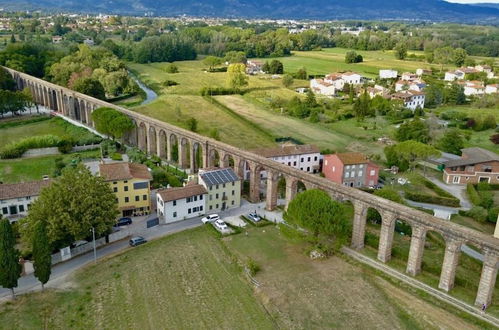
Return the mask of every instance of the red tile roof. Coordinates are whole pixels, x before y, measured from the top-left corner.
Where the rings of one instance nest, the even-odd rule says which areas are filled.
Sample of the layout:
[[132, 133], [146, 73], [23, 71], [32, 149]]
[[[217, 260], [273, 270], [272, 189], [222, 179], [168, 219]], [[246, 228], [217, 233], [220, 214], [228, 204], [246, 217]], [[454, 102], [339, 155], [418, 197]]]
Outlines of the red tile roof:
[[158, 190], [157, 193], [161, 198], [164, 202], [168, 202], [198, 195], [207, 194], [207, 191], [203, 185], [197, 184], [190, 184], [192, 185], [187, 185], [183, 187], [171, 188], [162, 190]]
[[50, 180], [41, 180], [39, 181], [25, 182], [21, 183], [11, 184], [0, 184], [0, 200], [4, 200], [32, 196], [38, 196], [42, 188], [49, 186], [52, 181]]
[[148, 169], [146, 165], [136, 163], [120, 162], [118, 163], [99, 164], [99, 168], [100, 174], [106, 181], [115, 181], [122, 180], [137, 179], [152, 180], [152, 176]]

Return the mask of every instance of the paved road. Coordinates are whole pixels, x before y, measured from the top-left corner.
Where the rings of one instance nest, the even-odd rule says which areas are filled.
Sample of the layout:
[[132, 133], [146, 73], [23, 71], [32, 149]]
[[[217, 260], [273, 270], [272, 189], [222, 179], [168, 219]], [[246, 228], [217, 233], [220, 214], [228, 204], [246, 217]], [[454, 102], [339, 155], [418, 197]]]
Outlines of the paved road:
[[469, 210], [472, 206], [472, 205], [468, 199], [466, 193], [466, 186], [458, 185], [448, 185], [435, 178], [431, 177], [428, 177], [427, 179], [446, 191], [460, 200], [461, 208], [459, 209], [465, 210]]

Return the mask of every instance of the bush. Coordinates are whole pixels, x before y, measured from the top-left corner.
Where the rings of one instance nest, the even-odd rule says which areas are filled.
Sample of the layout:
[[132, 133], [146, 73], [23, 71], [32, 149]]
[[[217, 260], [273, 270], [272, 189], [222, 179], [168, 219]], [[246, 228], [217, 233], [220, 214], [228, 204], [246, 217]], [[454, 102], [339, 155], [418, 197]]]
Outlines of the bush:
[[115, 152], [111, 154], [111, 159], [115, 161], [122, 161], [123, 159], [121, 154], [117, 152]]
[[71, 152], [73, 148], [74, 142], [68, 139], [62, 139], [58, 145], [58, 149], [60, 153], [66, 154]]
[[434, 183], [428, 180], [424, 179], [423, 182], [424, 185], [428, 188], [434, 191], [438, 196], [445, 197], [449, 198], [456, 199], [456, 197], [446, 191], [438, 186]]
[[499, 212], [499, 206], [497, 206], [495, 207], [490, 209], [488, 213], [487, 221], [492, 223], [496, 223], [498, 218]]
[[179, 72], [178, 68], [175, 64], [171, 63], [171, 64], [166, 65], [164, 69], [165, 72], [170, 73], [177, 73]]
[[251, 258], [249, 258], [246, 264], [246, 268], [247, 268], [249, 273], [251, 276], [255, 276], [261, 269], [259, 265]]
[[488, 214], [487, 210], [480, 206], [473, 206], [470, 210], [466, 212], [466, 215], [472, 218], [477, 221], [484, 222], [487, 220]]
[[59, 137], [52, 135], [45, 135], [41, 136], [35, 136], [26, 138], [17, 142], [11, 143], [5, 146], [0, 153], [0, 157], [4, 159], [8, 159], [17, 158], [21, 157], [27, 150], [37, 148], [41, 148], [54, 147], [58, 146], [61, 141]]
[[216, 68], [211, 68], [206, 71], [213, 73], [223, 72], [227, 72], [228, 67], [214, 67]]
[[172, 80], [167, 80], [163, 82], [162, 85], [166, 87], [173, 86], [179, 85], [178, 84], [178, 83]]
[[409, 191], [405, 191], [405, 198], [406, 198], [410, 200], [418, 202], [436, 204], [446, 206], [455, 207], [459, 207], [460, 203], [459, 199], [455, 198], [451, 198], [439, 196], [435, 196], [423, 193]]
[[467, 187], [467, 190], [468, 196], [473, 205], [480, 205], [481, 203], [481, 199], [477, 191], [476, 191], [474, 186], [470, 183], [468, 183], [466, 189]]

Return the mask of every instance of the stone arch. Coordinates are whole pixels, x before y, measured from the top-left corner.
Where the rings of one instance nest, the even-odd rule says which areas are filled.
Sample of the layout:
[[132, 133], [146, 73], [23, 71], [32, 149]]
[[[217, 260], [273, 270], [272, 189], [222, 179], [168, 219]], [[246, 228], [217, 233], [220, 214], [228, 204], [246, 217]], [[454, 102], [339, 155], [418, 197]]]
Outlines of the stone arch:
[[148, 154], [155, 155], [156, 155], [158, 151], [157, 148], [157, 140], [156, 129], [152, 126], [150, 126], [148, 132], [148, 140], [147, 149]]
[[179, 167], [183, 169], [187, 168], [187, 167], [189, 163], [189, 149], [190, 143], [187, 137], [181, 137], [178, 150], [179, 150], [179, 159], [178, 163]]
[[89, 123], [88, 122], [87, 117], [86, 105], [84, 100], [82, 100], [76, 99], [76, 102], [78, 105], [80, 113], [80, 121], [85, 124]]
[[158, 147], [157, 154], [160, 158], [164, 159], [167, 158], [167, 144], [168, 146], [167, 139], [167, 134], [165, 130], [161, 129], [160, 129], [158, 133]]
[[266, 171], [265, 167], [257, 163], [250, 162], [249, 165], [250, 176], [249, 197], [250, 202], [255, 203], [261, 201], [261, 195], [265, 195], [266, 191]]
[[53, 110], [57, 111], [58, 113], [60, 110], [60, 106], [59, 108], [57, 93], [56, 91], [52, 89], [50, 94], [51, 96], [52, 101], [53, 105]]
[[191, 145], [190, 146], [191, 150], [190, 155], [190, 168], [192, 173], [196, 173], [204, 164], [203, 157], [203, 148], [202, 143], [201, 143], [197, 141], [191, 141]]
[[209, 149], [208, 163], [208, 167], [212, 168], [213, 167], [221, 167], [221, 165], [220, 154], [218, 150], [214, 148], [210, 148], [212, 149]]
[[145, 123], [144, 122], [140, 122], [137, 127], [138, 135], [137, 133], [138, 141], [138, 148], [143, 151], [146, 152], [147, 152], [147, 128]]
[[178, 163], [179, 159], [179, 141], [176, 135], [172, 133], [169, 136], [168, 140], [170, 144], [168, 145], [170, 146], [167, 151], [169, 156], [168, 160], [173, 162]]
[[221, 167], [230, 167], [234, 169], [236, 164], [235, 161], [234, 157], [230, 154], [229, 153], [225, 153], [222, 158], [221, 161]]
[[136, 147], [138, 147], [138, 133], [139, 131], [138, 126], [135, 120], [133, 118], [132, 121], [134, 124], [134, 128], [130, 131], [126, 133], [124, 137], [124, 141], [130, 145]]

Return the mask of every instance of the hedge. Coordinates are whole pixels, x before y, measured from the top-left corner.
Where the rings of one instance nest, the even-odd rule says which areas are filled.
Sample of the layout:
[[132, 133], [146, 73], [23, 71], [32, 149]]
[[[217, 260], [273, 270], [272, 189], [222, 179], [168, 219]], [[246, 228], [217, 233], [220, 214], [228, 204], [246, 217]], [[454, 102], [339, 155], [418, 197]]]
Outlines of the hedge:
[[479, 195], [474, 186], [470, 183], [468, 183], [466, 189], [467, 189], [467, 193], [470, 200], [474, 205], [480, 205], [481, 203], [481, 199]]
[[36, 148], [40, 148], [55, 147], [60, 145], [63, 140], [57, 136], [51, 135], [44, 135], [40, 136], [35, 136], [26, 138], [17, 142], [14, 142], [7, 145], [0, 151], [0, 157], [4, 159], [8, 159], [17, 158], [21, 157], [27, 150]]
[[428, 180], [424, 179], [423, 182], [424, 185], [428, 188], [434, 191], [438, 196], [445, 197], [453, 199], [456, 199], [456, 197], [451, 194], [438, 186], [434, 183]]
[[451, 198], [439, 196], [434, 196], [422, 193], [415, 192], [405, 191], [405, 198], [417, 202], [436, 204], [446, 206], [455, 207], [459, 207], [460, 203], [459, 199], [455, 198]]
[[227, 95], [240, 94], [241, 90], [233, 88], [215, 87], [205, 87], [201, 89], [200, 93], [203, 97], [204, 96]]

